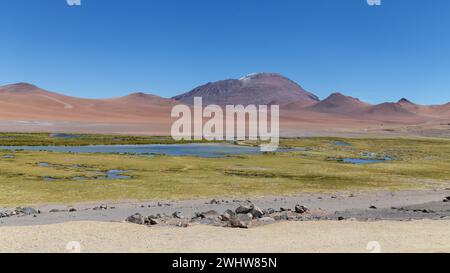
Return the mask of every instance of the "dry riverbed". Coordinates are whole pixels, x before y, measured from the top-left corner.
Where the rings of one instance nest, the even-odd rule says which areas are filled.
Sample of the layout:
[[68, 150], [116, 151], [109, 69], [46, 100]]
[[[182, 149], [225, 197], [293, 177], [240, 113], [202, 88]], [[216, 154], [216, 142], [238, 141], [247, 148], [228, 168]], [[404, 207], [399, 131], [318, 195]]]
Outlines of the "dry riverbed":
[[[60, 206], [54, 205], [17, 209], [0, 209], [3, 216], [0, 220], [1, 252], [65, 252], [68, 242], [78, 242], [83, 252], [308, 252], [368, 252], [372, 250], [387, 252], [450, 252], [450, 189], [418, 190], [362, 192], [342, 192], [331, 194], [305, 193], [287, 197], [268, 197], [245, 200], [222, 199], [204, 200], [132, 202], [103, 204], [82, 204], [71, 206]], [[239, 223], [222, 217], [234, 214]], [[126, 219], [136, 223], [126, 223]], [[226, 228], [231, 226], [244, 228]]]

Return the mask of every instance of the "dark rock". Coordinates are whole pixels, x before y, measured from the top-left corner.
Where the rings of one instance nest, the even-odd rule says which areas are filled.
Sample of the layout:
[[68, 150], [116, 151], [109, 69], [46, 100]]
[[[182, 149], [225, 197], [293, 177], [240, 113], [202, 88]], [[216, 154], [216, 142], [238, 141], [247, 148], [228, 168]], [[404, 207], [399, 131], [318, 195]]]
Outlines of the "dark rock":
[[75, 212], [78, 211], [74, 208], [71, 208], [70, 207], [69, 212]]
[[254, 207], [250, 212], [250, 213], [254, 219], [261, 218], [263, 217], [265, 213], [259, 208], [258, 207]]
[[249, 213], [253, 210], [254, 206], [255, 205], [252, 204], [248, 205], [244, 205], [246, 206], [242, 205], [240, 206], [235, 210], [236, 214], [245, 214]]
[[220, 217], [221, 220], [224, 221], [228, 221], [237, 214], [234, 211], [230, 210], [226, 210]]
[[372, 205], [373, 206], [368, 207], [371, 209], [377, 209], [377, 207]]
[[172, 215], [172, 217], [179, 219], [183, 219], [184, 218], [181, 213], [182, 212], [174, 212]]
[[232, 217], [229, 222], [230, 226], [236, 228], [249, 228], [251, 225], [252, 219], [252, 215], [248, 213], [249, 214], [238, 214]]
[[295, 208], [295, 212], [298, 213], [303, 214], [309, 211], [309, 209], [305, 206], [300, 205], [296, 205]]
[[268, 214], [272, 214], [276, 212], [273, 208], [268, 208], [267, 210]]
[[126, 220], [126, 222], [142, 225], [145, 224], [145, 220], [143, 216], [141, 214], [137, 213], [133, 215], [128, 217]]
[[53, 213], [63, 212], [61, 210], [57, 209], [52, 209], [48, 212]]
[[208, 203], [211, 204], [217, 204], [217, 205], [221, 203], [221, 202], [215, 199], [213, 199]]
[[159, 224], [159, 220], [154, 218], [149, 217], [147, 220], [147, 223], [150, 225], [157, 225]]
[[341, 216], [339, 218], [338, 216], [338, 221], [342, 221], [346, 219], [345, 218]]

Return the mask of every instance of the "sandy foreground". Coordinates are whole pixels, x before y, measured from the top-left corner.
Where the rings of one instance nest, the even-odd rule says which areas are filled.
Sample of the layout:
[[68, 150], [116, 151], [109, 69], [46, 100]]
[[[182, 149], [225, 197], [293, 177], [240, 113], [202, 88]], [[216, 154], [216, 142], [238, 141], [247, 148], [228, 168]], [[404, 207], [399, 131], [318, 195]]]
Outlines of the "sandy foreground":
[[82, 252], [320, 252], [352, 252], [365, 253], [373, 251], [384, 252], [450, 252], [450, 221], [421, 220], [408, 222], [390, 221], [368, 222], [345, 221], [293, 222], [285, 222], [249, 229], [234, 229], [197, 225], [186, 228], [168, 227], [149, 227], [125, 223], [97, 222], [71, 222], [60, 224], [38, 226], [0, 227], [0, 252], [67, 252], [68, 243], [75, 241], [79, 243]]

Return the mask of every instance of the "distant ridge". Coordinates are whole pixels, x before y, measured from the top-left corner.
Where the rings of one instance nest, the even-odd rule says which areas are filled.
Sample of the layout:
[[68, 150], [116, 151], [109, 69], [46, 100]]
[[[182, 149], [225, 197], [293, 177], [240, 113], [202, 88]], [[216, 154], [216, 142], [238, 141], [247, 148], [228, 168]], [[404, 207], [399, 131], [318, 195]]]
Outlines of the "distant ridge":
[[14, 131], [89, 132], [168, 135], [173, 121], [170, 114], [173, 106], [179, 104], [190, 104], [195, 96], [203, 96], [203, 104], [234, 104], [280, 105], [281, 130], [291, 135], [296, 135], [318, 130], [324, 134], [345, 130], [371, 132], [376, 129], [382, 132], [393, 132], [384, 126], [397, 126], [403, 132], [407, 131], [406, 126], [413, 126], [421, 135], [423, 126], [435, 126], [431, 132], [441, 132], [448, 135], [450, 120], [450, 103], [439, 105], [418, 105], [404, 97], [398, 101], [373, 105], [338, 92], [332, 94], [323, 100], [311, 93], [306, 91], [297, 83], [279, 74], [273, 73], [254, 73], [240, 78], [213, 82], [195, 88], [191, 91], [169, 99], [142, 92], [136, 92], [120, 97], [100, 99], [87, 99], [68, 96], [45, 90], [29, 83], [20, 83], [0, 86], [0, 130]]

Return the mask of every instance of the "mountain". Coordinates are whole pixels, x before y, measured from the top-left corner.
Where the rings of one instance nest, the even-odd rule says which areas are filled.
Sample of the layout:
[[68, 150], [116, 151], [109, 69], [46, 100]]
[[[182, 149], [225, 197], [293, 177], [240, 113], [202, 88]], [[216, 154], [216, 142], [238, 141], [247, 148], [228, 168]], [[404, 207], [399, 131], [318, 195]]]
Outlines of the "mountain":
[[391, 134], [396, 133], [405, 134], [441, 136], [450, 136], [450, 103], [443, 105], [418, 105], [405, 98], [397, 102], [372, 105], [340, 93], [334, 93], [322, 101], [312, 94], [306, 91], [294, 82], [278, 74], [267, 73], [249, 75], [238, 80], [225, 80], [201, 86], [185, 94], [169, 99], [141, 92], [137, 92], [121, 97], [101, 99], [88, 99], [72, 97], [49, 91], [28, 83], [22, 83], [0, 86], [0, 131], [47, 132], [61, 132], [123, 134], [170, 135], [171, 126], [174, 120], [170, 114], [173, 106], [180, 103], [190, 103], [195, 96], [202, 96], [205, 104], [276, 104], [280, 105], [280, 128], [282, 136], [307, 136], [347, 134]]
[[285, 105], [290, 103], [297, 102], [307, 105], [315, 103], [319, 101], [318, 97], [306, 91], [299, 85], [293, 81], [279, 74], [271, 73], [258, 73], [248, 75], [240, 79], [232, 79], [219, 81], [205, 84], [196, 88], [189, 92], [173, 97], [176, 100], [188, 104], [192, 104], [194, 97], [203, 97], [203, 104], [234, 105], [240, 104], [245, 105], [253, 104], [258, 105], [267, 105], [275, 103], [281, 105]]
[[325, 99], [309, 107], [308, 109], [314, 111], [325, 113], [331, 113], [345, 115], [351, 115], [360, 113], [370, 107], [370, 105], [366, 103], [359, 100], [359, 99], [344, 95], [340, 93], [334, 93]]

